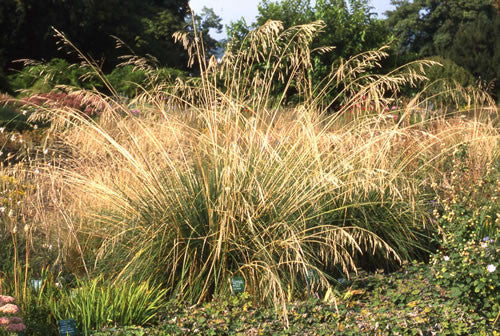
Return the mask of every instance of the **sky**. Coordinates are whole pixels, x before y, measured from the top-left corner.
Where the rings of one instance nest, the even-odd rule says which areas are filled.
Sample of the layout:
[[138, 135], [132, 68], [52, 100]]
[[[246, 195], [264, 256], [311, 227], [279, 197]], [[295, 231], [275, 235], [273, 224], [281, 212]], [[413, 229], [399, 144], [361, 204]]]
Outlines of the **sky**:
[[[232, 21], [236, 21], [243, 16], [248, 24], [253, 23], [257, 14], [258, 14], [257, 7], [260, 1], [261, 0], [190, 0], [190, 5], [195, 13], [200, 13], [203, 7], [207, 7], [212, 8], [217, 15], [222, 18], [222, 22], [224, 26], [228, 24]], [[374, 7], [374, 11], [382, 18], [384, 12], [393, 8], [390, 4], [390, 0], [371, 0], [371, 6]], [[217, 39], [221, 39], [226, 37], [225, 30], [220, 34], [210, 34]]]

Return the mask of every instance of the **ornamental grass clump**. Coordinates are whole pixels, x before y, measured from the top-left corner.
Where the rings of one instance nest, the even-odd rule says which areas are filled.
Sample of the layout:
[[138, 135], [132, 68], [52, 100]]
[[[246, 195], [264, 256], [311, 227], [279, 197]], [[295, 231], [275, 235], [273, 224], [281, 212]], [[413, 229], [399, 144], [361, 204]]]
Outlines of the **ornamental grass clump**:
[[8, 296], [0, 295], [0, 331], [4, 331], [10, 333], [18, 333], [24, 331], [26, 328], [21, 317], [15, 316], [20, 313], [18, 306], [14, 304], [15, 298]]
[[[104, 109], [99, 119], [89, 119], [68, 107], [52, 109], [46, 116], [58, 121], [51, 130], [57, 137], [62, 159], [39, 164], [40, 174], [51, 182], [37, 190], [39, 218], [50, 218], [67, 264], [79, 264], [74, 269], [83, 274], [103, 273], [113, 279], [153, 277], [169, 289], [171, 297], [196, 303], [230, 293], [229, 279], [238, 274], [246, 280], [246, 290], [258, 300], [280, 306], [286, 317], [286, 301], [302, 297], [309, 286], [308, 274], [315, 273], [315, 290], [326, 290], [338, 275], [351, 276], [361, 267], [391, 268], [405, 259], [417, 258], [428, 252], [429, 237], [437, 228], [430, 218], [428, 188], [440, 175], [439, 158], [450, 149], [444, 148], [448, 139], [468, 136], [443, 122], [443, 130], [432, 127], [442, 119], [405, 124], [406, 117], [423, 106], [419, 96], [400, 108], [398, 121], [384, 111], [396, 98], [401, 87], [425, 79], [424, 68], [434, 65], [432, 61], [416, 62], [386, 75], [370, 73], [387, 54], [383, 49], [365, 53], [339, 64], [320, 86], [312, 86], [307, 74], [312, 65], [310, 43], [323, 27], [321, 22], [284, 29], [278, 21], [269, 23], [249, 34], [243, 48], [228, 51], [220, 63], [214, 59], [206, 60], [195, 36], [177, 35], [198, 61], [202, 77], [179, 82], [174, 86], [160, 86], [139, 95], [125, 105], [102, 97]], [[478, 121], [468, 141], [487, 145], [479, 148], [486, 151], [499, 137], [487, 122]], [[286, 98], [292, 86], [301, 101], [295, 108], [285, 109]], [[337, 113], [327, 114], [333, 103], [343, 105]], [[358, 106], [352, 119], [344, 118], [345, 114]], [[340, 91], [332, 103], [324, 97]], [[138, 116], [129, 111], [133, 108], [142, 111]]]
[[123, 281], [115, 283], [104, 280], [101, 276], [91, 280], [77, 281], [77, 288], [62, 291], [59, 298], [50, 302], [51, 313], [57, 320], [76, 319], [78, 326], [84, 335], [90, 335], [92, 331], [112, 326], [129, 326], [134, 325], [147, 326], [157, 316], [165, 300], [165, 290], [146, 281], [139, 283], [131, 281]]

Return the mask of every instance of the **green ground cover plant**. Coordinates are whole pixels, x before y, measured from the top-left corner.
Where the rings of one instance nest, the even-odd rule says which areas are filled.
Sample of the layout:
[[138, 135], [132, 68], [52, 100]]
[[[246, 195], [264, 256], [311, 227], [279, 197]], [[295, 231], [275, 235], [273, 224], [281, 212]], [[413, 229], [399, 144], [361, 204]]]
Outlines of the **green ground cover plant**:
[[421, 263], [406, 264], [400, 271], [385, 276], [382, 272], [369, 275], [365, 274], [355, 279], [348, 286], [338, 287], [336, 291], [337, 298], [335, 302], [322, 299], [311, 298], [288, 304], [290, 327], [284, 330], [280, 321], [276, 318], [277, 312], [272, 308], [265, 308], [256, 304], [246, 295], [229, 298], [220, 298], [206, 304], [190, 307], [172, 303], [166, 311], [166, 319], [157, 326], [150, 328], [137, 327], [104, 329], [95, 335], [189, 335], [194, 333], [204, 335], [329, 335], [333, 333], [337, 335], [419, 335], [423, 334], [456, 335], [496, 335], [498, 330], [479, 313], [453, 296], [452, 288], [435, 283], [435, 274], [429, 265]]
[[497, 159], [486, 167], [485, 174], [472, 180], [475, 184], [467, 184], [459, 183], [465, 176], [474, 173], [463, 164], [467, 160], [469, 153], [468, 145], [464, 144], [454, 152], [454, 168], [451, 172], [451, 184], [440, 203], [444, 212], [439, 218], [439, 224], [443, 231], [441, 239], [441, 251], [432, 258], [431, 263], [438, 284], [450, 289], [452, 296], [477, 311], [494, 324], [498, 323], [500, 311], [500, 297], [499, 278], [497, 269], [500, 256], [499, 236], [500, 210], [498, 199], [500, 190], [499, 177], [499, 160]]

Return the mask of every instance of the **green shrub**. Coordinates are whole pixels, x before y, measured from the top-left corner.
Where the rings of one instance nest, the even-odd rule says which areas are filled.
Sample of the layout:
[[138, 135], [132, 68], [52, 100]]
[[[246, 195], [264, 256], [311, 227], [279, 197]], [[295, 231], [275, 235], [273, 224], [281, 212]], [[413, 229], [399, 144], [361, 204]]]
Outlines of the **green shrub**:
[[217, 297], [213, 301], [189, 307], [173, 301], [166, 305], [161, 322], [157, 325], [149, 328], [134, 327], [126, 328], [109, 328], [100, 330], [94, 336], [121, 335], [281, 335], [455, 335], [492, 335], [494, 328], [484, 318], [457, 299], [452, 297], [449, 290], [435, 283], [431, 267], [423, 263], [413, 263], [405, 265], [400, 271], [385, 276], [380, 272], [370, 275], [364, 273], [351, 281], [334, 289], [335, 300], [325, 298], [321, 300], [313, 297], [297, 302], [287, 304], [289, 328], [280, 318], [280, 311], [257, 303], [247, 293]]
[[126, 65], [128, 66], [119, 67], [115, 68], [110, 74], [106, 76], [112, 87], [121, 95], [129, 97], [134, 97], [137, 95], [137, 91], [141, 88], [145, 88], [145, 85], [150, 86], [147, 82], [147, 76], [146, 71], [141, 69], [137, 69], [132, 65]]
[[145, 90], [151, 90], [156, 85], [165, 85], [174, 82], [176, 78], [184, 78], [186, 73], [178, 69], [168, 68], [150, 69], [146, 70], [130, 65], [126, 65], [114, 69], [110, 74], [106, 75], [106, 78], [109, 82], [112, 88], [120, 95], [125, 96], [130, 98], [134, 97]]
[[46, 63], [42, 64], [29, 65], [25, 66], [22, 70], [17, 73], [8, 76], [9, 82], [12, 89], [16, 91], [23, 90], [28, 90], [33, 93], [46, 93], [52, 91], [58, 85], [68, 85], [74, 87], [87, 89], [98, 88], [102, 87], [102, 83], [99, 79], [92, 75], [95, 72], [89, 68], [70, 64], [66, 60], [55, 58]]
[[[432, 260], [436, 283], [449, 289], [452, 297], [459, 299], [474, 308], [477, 312], [485, 315], [492, 323], [498, 315], [500, 308], [499, 286], [500, 282], [498, 261], [500, 258], [498, 239], [498, 234], [494, 239], [490, 237], [485, 237], [481, 240], [472, 239], [470, 240], [465, 240], [453, 233], [448, 233], [447, 236], [448, 241], [443, 245], [445, 251], [433, 257]], [[465, 218], [468, 215], [462, 214]]]
[[438, 56], [430, 57], [431, 60], [438, 62], [443, 66], [436, 66], [432, 67], [427, 70], [426, 74], [430, 82], [439, 80], [454, 81], [460, 84], [461, 86], [466, 87], [474, 84], [475, 80], [474, 76], [466, 69], [456, 64], [456, 63], [449, 59]]
[[119, 327], [107, 328], [91, 334], [93, 335], [91, 336], [133, 336], [156, 335], [161, 335], [159, 334], [153, 333], [152, 330], [145, 329], [141, 327], [132, 326], [128, 326], [126, 327]]
[[39, 289], [34, 288], [30, 283], [33, 278], [31, 276], [28, 280], [28, 287], [23, 295], [22, 308], [24, 318], [27, 328], [25, 332], [25, 336], [54, 336], [58, 335], [57, 330], [57, 325], [51, 312], [51, 304], [60, 299], [60, 290], [56, 284], [56, 280], [54, 276], [48, 272], [43, 272], [40, 278], [43, 280]]
[[449, 59], [438, 56], [434, 56], [429, 59], [438, 63], [442, 66], [432, 66], [425, 72], [430, 81], [425, 83], [426, 89], [421, 93], [429, 99], [429, 107], [435, 110], [440, 109], [446, 110], [453, 106], [462, 106], [467, 103], [467, 94], [464, 94], [464, 90], [470, 89], [476, 86], [476, 80], [470, 72]]

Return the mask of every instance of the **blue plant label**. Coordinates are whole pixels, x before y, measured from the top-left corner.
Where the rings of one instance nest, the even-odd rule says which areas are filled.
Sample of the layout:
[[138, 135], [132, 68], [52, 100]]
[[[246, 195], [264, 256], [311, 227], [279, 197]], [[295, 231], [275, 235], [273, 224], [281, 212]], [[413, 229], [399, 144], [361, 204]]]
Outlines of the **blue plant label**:
[[42, 286], [42, 280], [36, 279], [34, 279], [30, 281], [31, 287], [36, 291], [40, 291], [40, 290]]
[[307, 286], [311, 286], [318, 283], [319, 278], [318, 271], [317, 271], [314, 269], [308, 269], [306, 272], [306, 280]]
[[243, 277], [239, 276], [234, 276], [231, 280], [231, 285], [232, 293], [234, 294], [243, 293], [245, 290], [245, 281]]
[[59, 333], [60, 336], [78, 336], [78, 330], [76, 324], [76, 320], [72, 319], [67, 319], [69, 320], [60, 320], [58, 321]]
[[312, 269], [308, 269], [306, 273], [306, 280], [310, 283], [314, 282], [318, 280], [318, 275], [316, 270]]

